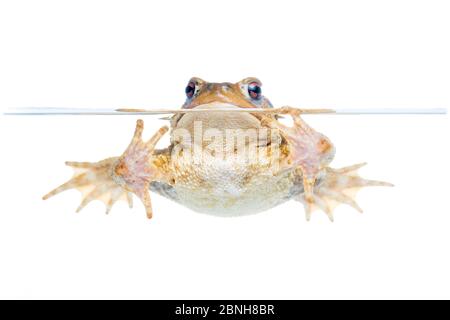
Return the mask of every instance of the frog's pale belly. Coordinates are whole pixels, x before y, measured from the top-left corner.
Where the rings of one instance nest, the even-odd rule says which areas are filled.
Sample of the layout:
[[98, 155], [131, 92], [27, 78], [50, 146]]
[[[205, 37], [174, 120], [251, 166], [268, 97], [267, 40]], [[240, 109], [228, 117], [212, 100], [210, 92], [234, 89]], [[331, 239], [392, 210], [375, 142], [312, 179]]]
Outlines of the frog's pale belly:
[[296, 181], [292, 171], [274, 174], [276, 167], [268, 162], [264, 165], [246, 163], [242, 158], [232, 159], [223, 159], [209, 158], [207, 162], [196, 164], [190, 159], [178, 158], [174, 159], [175, 183], [171, 186], [155, 183], [151, 184], [151, 190], [166, 196], [195, 211], [222, 216], [233, 216], [257, 213], [271, 208], [285, 201], [289, 200], [292, 196], [301, 192], [301, 188]]

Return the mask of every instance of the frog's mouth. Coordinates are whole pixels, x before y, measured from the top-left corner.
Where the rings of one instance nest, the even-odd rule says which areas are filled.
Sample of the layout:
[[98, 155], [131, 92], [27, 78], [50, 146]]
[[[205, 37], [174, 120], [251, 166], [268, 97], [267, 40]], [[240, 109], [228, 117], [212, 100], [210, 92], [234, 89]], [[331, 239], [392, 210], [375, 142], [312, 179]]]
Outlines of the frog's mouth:
[[[244, 112], [232, 112], [228, 111], [224, 112], [216, 111], [218, 112], [206, 112], [186, 113], [179, 119], [176, 125], [177, 128], [184, 128], [192, 131], [194, 127], [194, 124], [201, 124], [203, 128], [218, 129], [218, 130], [235, 129], [240, 129], [244, 130], [249, 129], [258, 129], [262, 128], [260, 121], [257, 117], [250, 113]], [[231, 109], [242, 109], [243, 107], [227, 103], [219, 102], [210, 103], [199, 105], [194, 108], [196, 110]]]

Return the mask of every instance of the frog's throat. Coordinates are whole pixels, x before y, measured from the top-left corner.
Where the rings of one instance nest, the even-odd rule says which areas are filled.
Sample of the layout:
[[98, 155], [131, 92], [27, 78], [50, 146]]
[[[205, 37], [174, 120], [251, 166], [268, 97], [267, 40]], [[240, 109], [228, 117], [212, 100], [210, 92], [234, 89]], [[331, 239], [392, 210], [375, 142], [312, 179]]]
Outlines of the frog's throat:
[[207, 103], [199, 105], [191, 109], [197, 109], [195, 110], [204, 109], [208, 110], [211, 109], [231, 109], [248, 108], [244, 106], [240, 106], [235, 104], [223, 102], [209, 102], [211, 103]]
[[[204, 128], [208, 128], [221, 130], [226, 129], [261, 129], [261, 122], [255, 115], [245, 112], [228, 112], [230, 111], [223, 112], [217, 111], [219, 112], [202, 112], [185, 114], [176, 122], [176, 128], [183, 128], [192, 131], [195, 124], [201, 123]], [[233, 104], [220, 102], [213, 102], [211, 103], [203, 104], [195, 107], [194, 110], [210, 110], [219, 108], [222, 109], [241, 109], [241, 107]]]

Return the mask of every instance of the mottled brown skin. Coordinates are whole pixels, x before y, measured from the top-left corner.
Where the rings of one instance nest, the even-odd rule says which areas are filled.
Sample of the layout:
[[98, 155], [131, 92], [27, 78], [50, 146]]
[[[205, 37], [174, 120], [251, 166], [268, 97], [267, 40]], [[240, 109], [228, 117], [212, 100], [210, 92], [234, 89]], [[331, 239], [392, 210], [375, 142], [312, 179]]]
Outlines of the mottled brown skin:
[[[334, 148], [327, 138], [313, 130], [300, 120], [299, 115], [293, 108], [286, 108], [285, 113], [291, 114], [302, 132], [307, 131], [317, 137], [318, 143], [312, 148], [305, 151], [314, 153], [316, 164], [304, 166], [309, 175], [304, 178], [301, 161], [289, 143], [289, 128], [285, 127], [278, 123], [275, 116], [255, 114], [243, 114], [238, 117], [255, 117], [260, 123], [261, 127], [276, 129], [282, 129], [278, 137], [281, 141], [281, 153], [276, 155], [271, 154], [271, 145], [258, 147], [268, 154], [265, 164], [247, 166], [243, 168], [238, 164], [229, 169], [238, 172], [244, 178], [232, 186], [245, 194], [252, 194], [255, 199], [261, 197], [258, 201], [269, 207], [276, 205], [303, 189], [311, 193], [316, 182], [316, 177], [326, 164], [330, 162], [334, 154]], [[173, 145], [164, 154], [157, 158], [157, 164], [163, 164], [164, 175], [170, 178], [163, 182], [177, 189], [177, 201], [180, 201], [181, 195], [185, 193], [191, 199], [184, 199], [184, 204], [198, 211], [203, 211], [201, 207], [211, 201], [211, 211], [217, 210], [218, 203], [223, 199], [211, 200], [210, 195], [206, 200], [201, 197], [216, 192], [217, 182], [201, 173], [205, 170], [170, 155]], [[182, 108], [191, 109], [207, 105], [225, 103], [241, 108], [272, 108], [271, 103], [266, 97], [256, 100], [250, 98], [246, 92], [246, 86], [250, 83], [262, 84], [258, 79], [250, 77], [235, 83], [210, 83], [195, 77], [189, 81], [196, 84], [196, 90], [194, 96], [186, 101]], [[268, 194], [258, 191], [261, 185], [280, 184], [285, 187], [279, 195], [272, 191]], [[185, 114], [179, 114], [174, 117], [171, 123], [173, 128], [177, 127]], [[306, 204], [310, 207], [314, 204], [314, 200], [311, 196], [306, 198]], [[195, 194], [199, 194], [199, 198], [195, 205], [191, 203]], [[159, 192], [161, 184], [153, 185], [153, 190]], [[231, 196], [229, 202], [236, 203], [235, 198]], [[230, 212], [230, 208], [226, 206], [225, 211]], [[162, 156], [168, 163], [161, 161]], [[273, 164], [282, 164], [281, 168]], [[268, 174], [274, 178], [267, 179]], [[241, 208], [247, 205], [249, 204], [241, 204]]]
[[[364, 186], [391, 185], [384, 182], [361, 179], [356, 172], [363, 164], [337, 169], [328, 167], [335, 154], [335, 148], [327, 137], [308, 126], [300, 116], [302, 110], [284, 106], [275, 113], [213, 112], [178, 113], [171, 118], [171, 143], [167, 148], [158, 150], [154, 147], [168, 129], [162, 126], [147, 143], [142, 140], [143, 120], [138, 121], [133, 139], [122, 156], [110, 158], [95, 163], [79, 162], [66, 163], [81, 170], [74, 178], [47, 194], [44, 199], [71, 188], [82, 189], [86, 195], [79, 209], [94, 199], [103, 199], [107, 205], [107, 212], [118, 199], [127, 199], [131, 206], [131, 192], [139, 197], [145, 206], [148, 218], [153, 217], [149, 189], [184, 205], [196, 211], [225, 216], [255, 213], [266, 210], [291, 199], [295, 199], [303, 203], [308, 221], [313, 209], [320, 208], [333, 220], [332, 210], [338, 203], [344, 203], [361, 211], [354, 199], [355, 190]], [[257, 163], [248, 163], [248, 159], [237, 153], [236, 157], [222, 158], [207, 149], [202, 149], [201, 158], [189, 157], [185, 144], [176, 137], [176, 130], [182, 129], [192, 133], [195, 124], [200, 122], [207, 129], [213, 128], [218, 130], [235, 129], [268, 129], [270, 134], [256, 145], [261, 156]], [[210, 83], [195, 77], [188, 82], [196, 87], [194, 92], [181, 107], [185, 109], [240, 108], [272, 108], [270, 101], [263, 96], [256, 99], [249, 95], [248, 85], [257, 83], [260, 87], [261, 83], [257, 78], [246, 78], [236, 83]], [[292, 116], [293, 126], [285, 126], [279, 121], [277, 113]], [[219, 145], [227, 143], [213, 140]]]

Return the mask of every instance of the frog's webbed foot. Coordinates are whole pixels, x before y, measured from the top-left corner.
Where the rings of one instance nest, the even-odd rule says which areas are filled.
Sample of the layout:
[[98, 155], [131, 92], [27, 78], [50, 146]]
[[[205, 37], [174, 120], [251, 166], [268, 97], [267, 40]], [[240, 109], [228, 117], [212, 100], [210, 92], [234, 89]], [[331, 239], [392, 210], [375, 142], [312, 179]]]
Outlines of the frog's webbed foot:
[[325, 168], [321, 174], [320, 181], [313, 189], [313, 201], [307, 201], [305, 193], [299, 195], [297, 199], [305, 206], [306, 219], [310, 220], [311, 214], [314, 209], [319, 209], [325, 212], [331, 221], [333, 221], [333, 209], [340, 204], [346, 204], [352, 207], [356, 210], [362, 213], [362, 210], [355, 200], [356, 194], [361, 188], [371, 186], [393, 186], [391, 183], [380, 181], [364, 179], [358, 175], [357, 170], [367, 163], [358, 164], [338, 169], [334, 169], [329, 167]]
[[102, 200], [106, 206], [106, 213], [108, 213], [116, 201], [123, 199], [128, 201], [130, 208], [132, 207], [132, 195], [114, 182], [110, 176], [111, 166], [119, 159], [115, 157], [92, 163], [88, 162], [66, 162], [66, 165], [73, 167], [75, 171], [73, 178], [53, 190], [44, 196], [43, 199], [45, 200], [63, 191], [70, 189], [75, 188], [81, 191], [83, 195], [83, 198], [76, 211], [78, 212], [86, 206], [90, 202], [94, 200]]
[[77, 212], [83, 208], [90, 202], [94, 200], [103, 200], [107, 207], [106, 212], [108, 213], [115, 202], [120, 199], [124, 199], [128, 201], [130, 208], [132, 205], [132, 193], [136, 194], [143, 203], [145, 207], [148, 218], [152, 218], [152, 209], [150, 197], [148, 189], [148, 184], [152, 181], [160, 179], [162, 175], [158, 168], [153, 165], [153, 152], [157, 143], [168, 130], [166, 126], [159, 129], [152, 138], [145, 142], [142, 139], [143, 125], [143, 120], [138, 120], [133, 138], [125, 152], [119, 157], [115, 157], [92, 163], [84, 162], [66, 162], [66, 164], [76, 169], [75, 175], [72, 179], [53, 190], [43, 197], [44, 200], [49, 198], [63, 191], [74, 188], [79, 189], [84, 195], [83, 199], [77, 210]]
[[289, 147], [289, 156], [286, 163], [281, 166], [297, 169], [301, 171], [301, 176], [303, 177], [304, 195], [305, 202], [310, 205], [315, 202], [314, 187], [318, 175], [322, 168], [329, 164], [333, 158], [335, 153], [334, 147], [328, 138], [324, 135], [316, 131], [307, 125], [300, 117], [302, 110], [289, 107], [282, 107], [280, 113], [287, 114], [291, 116], [293, 120], [293, 126], [289, 127], [282, 124], [276, 120], [268, 117], [263, 119], [263, 123], [273, 129], [279, 129], [282, 135], [286, 140]]

